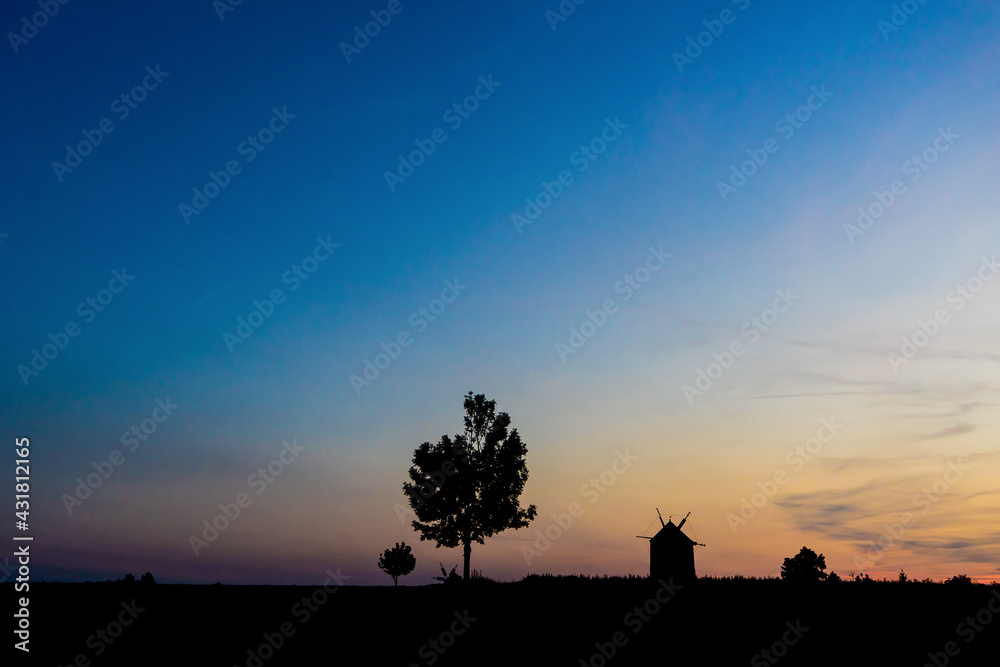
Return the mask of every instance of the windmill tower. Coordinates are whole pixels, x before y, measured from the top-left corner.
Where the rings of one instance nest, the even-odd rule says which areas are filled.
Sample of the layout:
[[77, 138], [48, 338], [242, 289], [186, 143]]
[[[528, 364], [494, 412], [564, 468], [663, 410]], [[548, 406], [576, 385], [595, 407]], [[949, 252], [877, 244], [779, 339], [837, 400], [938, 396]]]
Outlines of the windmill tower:
[[657, 513], [661, 524], [661, 530], [651, 537], [641, 536], [636, 537], [649, 540], [650, 560], [650, 578], [654, 581], [673, 579], [676, 583], [688, 583], [697, 579], [694, 562], [694, 546], [706, 546], [692, 540], [681, 531], [691, 512], [677, 525], [673, 524], [672, 518], [668, 518], [668, 522], [664, 523], [658, 509]]

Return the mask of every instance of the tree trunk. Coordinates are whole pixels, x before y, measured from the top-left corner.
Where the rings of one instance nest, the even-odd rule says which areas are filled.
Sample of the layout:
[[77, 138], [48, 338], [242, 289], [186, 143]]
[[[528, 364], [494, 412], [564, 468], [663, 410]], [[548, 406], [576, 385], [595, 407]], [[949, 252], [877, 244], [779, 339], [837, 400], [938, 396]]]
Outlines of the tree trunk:
[[470, 568], [471, 546], [471, 541], [467, 539], [463, 543], [464, 549], [464, 567], [463, 580], [468, 582], [470, 578]]

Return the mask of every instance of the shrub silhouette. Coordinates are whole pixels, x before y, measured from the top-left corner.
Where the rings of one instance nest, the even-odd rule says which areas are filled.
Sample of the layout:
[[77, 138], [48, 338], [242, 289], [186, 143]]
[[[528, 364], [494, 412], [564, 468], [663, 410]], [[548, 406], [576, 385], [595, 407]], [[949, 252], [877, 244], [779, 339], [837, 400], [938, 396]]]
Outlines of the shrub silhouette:
[[781, 579], [794, 583], [814, 583], [827, 578], [825, 558], [822, 554], [817, 555], [814, 551], [803, 546], [798, 554], [792, 558], [785, 558], [781, 570]]
[[398, 577], [403, 576], [412, 572], [415, 566], [415, 558], [411, 552], [411, 547], [408, 546], [403, 543], [396, 543], [394, 548], [385, 550], [378, 562], [378, 567], [393, 578], [394, 585], [398, 585]]

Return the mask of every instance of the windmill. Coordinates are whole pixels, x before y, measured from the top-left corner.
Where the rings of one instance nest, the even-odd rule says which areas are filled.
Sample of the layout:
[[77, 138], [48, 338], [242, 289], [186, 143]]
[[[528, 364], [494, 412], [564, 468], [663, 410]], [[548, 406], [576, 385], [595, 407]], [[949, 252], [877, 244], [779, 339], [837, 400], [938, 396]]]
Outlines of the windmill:
[[650, 560], [650, 578], [655, 581], [662, 579], [667, 580], [672, 578], [674, 582], [683, 583], [696, 580], [694, 561], [694, 546], [706, 546], [692, 540], [680, 530], [690, 515], [690, 511], [677, 526], [672, 521], [672, 515], [665, 524], [657, 507], [657, 512], [662, 528], [653, 536], [637, 536], [638, 538], [649, 540]]

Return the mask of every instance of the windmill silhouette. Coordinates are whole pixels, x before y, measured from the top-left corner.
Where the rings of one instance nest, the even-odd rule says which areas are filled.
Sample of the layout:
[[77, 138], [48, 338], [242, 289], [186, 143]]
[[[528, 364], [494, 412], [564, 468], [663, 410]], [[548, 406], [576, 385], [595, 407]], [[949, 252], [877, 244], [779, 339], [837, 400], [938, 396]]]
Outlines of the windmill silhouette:
[[706, 546], [692, 540], [680, 530], [690, 515], [690, 511], [677, 526], [672, 521], [672, 515], [665, 524], [657, 507], [657, 512], [661, 525], [661, 530], [651, 537], [642, 535], [636, 537], [649, 540], [650, 560], [650, 578], [654, 581], [673, 579], [676, 583], [688, 583], [697, 580], [694, 562], [694, 546]]

